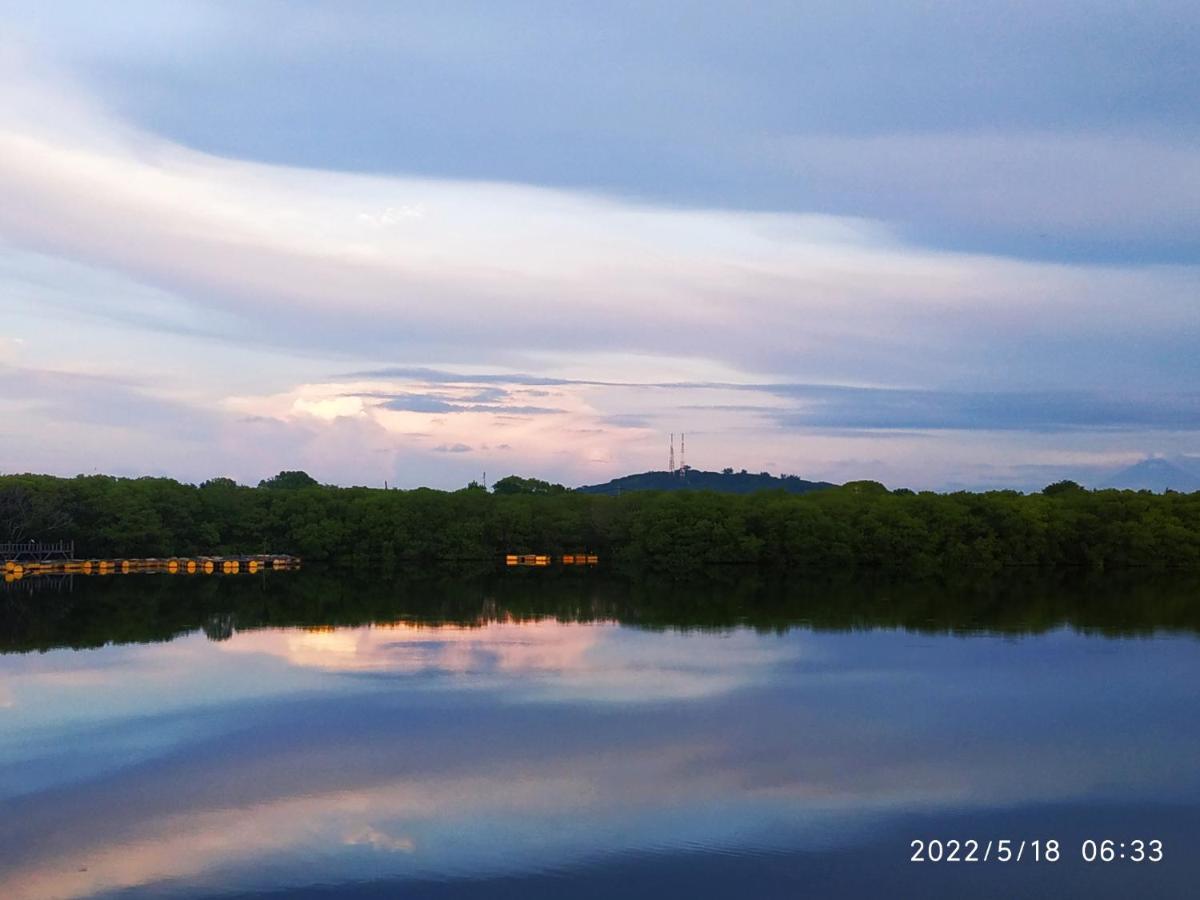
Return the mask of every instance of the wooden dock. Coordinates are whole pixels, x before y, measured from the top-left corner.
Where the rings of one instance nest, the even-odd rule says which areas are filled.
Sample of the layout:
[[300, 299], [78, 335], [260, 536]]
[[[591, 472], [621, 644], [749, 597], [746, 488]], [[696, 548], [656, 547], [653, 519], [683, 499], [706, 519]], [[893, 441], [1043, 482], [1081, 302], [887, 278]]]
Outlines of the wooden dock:
[[294, 556], [275, 554], [260, 555], [146, 558], [64, 559], [29, 560], [9, 559], [3, 563], [4, 581], [10, 582], [33, 576], [50, 575], [116, 575], [139, 574], [223, 575], [256, 574], [261, 572], [295, 570], [300, 568], [300, 559]]

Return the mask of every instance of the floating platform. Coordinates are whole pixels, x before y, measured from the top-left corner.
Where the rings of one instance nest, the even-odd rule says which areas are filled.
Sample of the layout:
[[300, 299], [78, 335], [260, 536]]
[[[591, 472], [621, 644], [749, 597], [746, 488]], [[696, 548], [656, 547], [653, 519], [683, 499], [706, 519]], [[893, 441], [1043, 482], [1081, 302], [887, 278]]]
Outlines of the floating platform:
[[221, 575], [255, 574], [269, 570], [282, 571], [300, 569], [300, 558], [288, 555], [268, 554], [264, 555], [151, 558], [81, 559], [59, 559], [38, 561], [6, 560], [3, 564], [4, 581], [10, 582], [27, 577], [45, 575], [89, 575], [152, 574]]
[[[549, 555], [529, 554], [509, 554], [505, 556], [505, 566], [547, 567], [551, 565], [555, 558]], [[564, 565], [586, 566], [598, 564], [598, 556], [594, 554], [568, 554], [558, 557], [559, 564]]]

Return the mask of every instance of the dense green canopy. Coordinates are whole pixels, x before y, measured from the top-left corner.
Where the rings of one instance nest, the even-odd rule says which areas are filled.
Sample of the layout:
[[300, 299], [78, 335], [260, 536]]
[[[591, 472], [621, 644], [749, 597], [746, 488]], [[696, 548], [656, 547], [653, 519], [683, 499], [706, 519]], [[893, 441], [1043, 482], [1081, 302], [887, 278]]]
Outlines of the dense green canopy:
[[532, 479], [503, 479], [516, 493], [321, 487], [300, 473], [282, 473], [256, 489], [218, 478], [196, 486], [161, 478], [0, 476], [0, 531], [11, 540], [75, 539], [80, 557], [151, 556], [245, 552], [295, 553], [311, 561], [489, 560], [502, 553], [555, 553], [585, 550], [601, 554], [602, 561], [678, 572], [703, 563], [752, 563], [811, 568], [894, 567], [916, 570], [1007, 566], [1200, 567], [1200, 494], [1163, 494], [1058, 486], [1041, 494], [892, 492], [870, 481], [799, 495], [776, 491], [734, 496], [706, 491], [632, 492], [614, 498], [563, 490]]

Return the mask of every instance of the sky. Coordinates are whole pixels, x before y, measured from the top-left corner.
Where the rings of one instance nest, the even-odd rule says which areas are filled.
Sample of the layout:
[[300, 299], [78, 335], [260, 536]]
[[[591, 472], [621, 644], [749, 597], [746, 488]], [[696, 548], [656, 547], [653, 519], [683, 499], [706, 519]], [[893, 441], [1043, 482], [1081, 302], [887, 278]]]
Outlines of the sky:
[[0, 3], [0, 470], [238, 479], [251, 484], [282, 469], [303, 469], [325, 483], [452, 488], [517, 472], [577, 486], [667, 465], [669, 435], [687, 433], [687, 464], [940, 490], [990, 487], [1032, 489], [1066, 476], [1092, 485], [1147, 455], [1195, 462], [1200, 456], [1200, 10], [1193, 2], [828, 3], [270, 2], [155, 2]]

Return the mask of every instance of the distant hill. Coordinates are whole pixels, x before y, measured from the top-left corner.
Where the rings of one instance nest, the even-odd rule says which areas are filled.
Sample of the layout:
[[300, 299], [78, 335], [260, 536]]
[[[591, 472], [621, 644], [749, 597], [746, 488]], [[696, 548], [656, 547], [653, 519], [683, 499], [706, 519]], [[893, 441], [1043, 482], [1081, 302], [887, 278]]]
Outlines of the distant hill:
[[1200, 490], [1200, 478], [1169, 460], [1162, 458], [1147, 458], [1112, 475], [1100, 487], [1161, 492], [1167, 489], [1188, 493]]
[[724, 493], [748, 494], [764, 490], [781, 490], [799, 494], [834, 487], [832, 483], [808, 481], [795, 476], [776, 477], [766, 473], [753, 474], [743, 471], [739, 473], [728, 473], [704, 471], [688, 468], [676, 473], [665, 471], [652, 471], [620, 477], [603, 484], [584, 486], [575, 489], [583, 493], [615, 495], [642, 490], [658, 490], [667, 491], [684, 489], [701, 490], [711, 490]]

